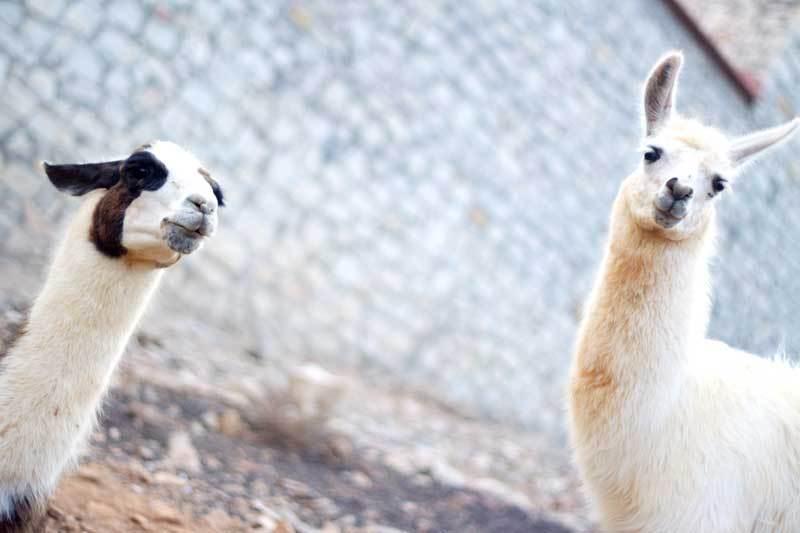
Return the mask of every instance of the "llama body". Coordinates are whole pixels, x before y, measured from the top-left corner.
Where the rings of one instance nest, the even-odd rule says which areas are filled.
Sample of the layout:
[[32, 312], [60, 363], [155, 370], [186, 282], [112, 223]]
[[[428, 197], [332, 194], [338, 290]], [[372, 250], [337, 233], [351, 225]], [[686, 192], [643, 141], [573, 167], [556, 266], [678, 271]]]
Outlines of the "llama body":
[[[731, 177], [736, 166], [759, 151], [728, 141], [700, 125], [672, 115], [672, 100], [681, 58], [676, 54], [663, 60], [649, 78], [670, 93], [661, 101], [662, 116], [647, 117], [647, 142], [659, 145], [648, 148], [663, 155], [645, 157], [643, 167], [625, 180], [615, 201], [605, 256], [579, 332], [570, 381], [570, 422], [576, 461], [604, 530], [656, 533], [800, 531], [800, 372], [782, 363], [766, 360], [705, 338], [710, 311], [708, 262], [714, 248], [714, 202], [723, 189], [717, 172]], [[761, 139], [761, 150], [787, 136], [797, 124], [792, 123], [781, 130], [772, 130], [771, 143]], [[646, 98], [646, 114], [659, 106]]]
[[[75, 454], [94, 424], [95, 410], [107, 387], [112, 372], [138, 319], [164, 270], [132, 266], [99, 253], [84, 235], [94, 208], [102, 193], [92, 193], [93, 198], [84, 203], [69, 229], [69, 235], [57, 252], [42, 294], [32, 307], [25, 333], [18, 339], [12, 352], [0, 364], [0, 481], [0, 506], [7, 507], [12, 494], [33, 490], [44, 496], [53, 489], [60, 473]], [[39, 486], [29, 486], [33, 479], [40, 480]], [[20, 405], [19, 398], [26, 398], [26, 405]]]
[[[32, 307], [24, 332], [0, 362], [0, 531], [23, 530], [43, 507], [63, 471], [75, 461], [95, 424], [96, 412], [108, 387], [111, 376], [130, 336], [163, 274], [163, 267], [197, 248], [201, 239], [212, 232], [213, 228], [188, 227], [191, 216], [181, 197], [180, 208], [153, 209], [153, 205], [164, 205], [163, 198], [154, 203], [131, 201], [114, 213], [102, 213], [102, 207], [114, 190], [114, 186], [88, 192], [54, 257], [44, 287]], [[196, 187], [194, 201], [201, 195], [215, 208], [218, 202], [210, 185], [202, 177], [205, 188]], [[61, 169], [65, 175], [50, 178], [59, 186], [64, 185], [60, 178], [75, 183], [74, 169]], [[155, 215], [166, 219], [150, 229], [141, 222]], [[121, 222], [114, 232], [96, 225]], [[213, 222], [203, 222], [206, 217], [195, 217], [197, 224], [215, 224], [215, 214]], [[121, 194], [137, 194], [124, 184], [116, 184], [126, 189]], [[170, 172], [179, 180], [174, 158]], [[115, 248], [123, 250], [119, 256], [108, 253]], [[148, 231], [153, 235], [149, 243], [144, 236]], [[172, 219], [183, 224], [173, 229]], [[49, 167], [51, 175], [60, 171], [55, 167]], [[109, 241], [98, 244], [97, 238]]]

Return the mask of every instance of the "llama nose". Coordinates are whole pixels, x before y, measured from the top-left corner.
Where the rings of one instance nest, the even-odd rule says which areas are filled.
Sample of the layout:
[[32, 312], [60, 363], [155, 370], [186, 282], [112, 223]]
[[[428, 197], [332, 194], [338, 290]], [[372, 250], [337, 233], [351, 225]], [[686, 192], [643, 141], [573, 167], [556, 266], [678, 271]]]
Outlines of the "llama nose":
[[206, 215], [213, 213], [216, 209], [216, 205], [208, 201], [203, 197], [199, 195], [192, 195], [187, 198], [187, 202], [192, 204], [202, 213]]
[[687, 185], [681, 184], [677, 177], [674, 177], [667, 181], [666, 185], [672, 194], [673, 198], [677, 201], [691, 198], [693, 193], [693, 189]]

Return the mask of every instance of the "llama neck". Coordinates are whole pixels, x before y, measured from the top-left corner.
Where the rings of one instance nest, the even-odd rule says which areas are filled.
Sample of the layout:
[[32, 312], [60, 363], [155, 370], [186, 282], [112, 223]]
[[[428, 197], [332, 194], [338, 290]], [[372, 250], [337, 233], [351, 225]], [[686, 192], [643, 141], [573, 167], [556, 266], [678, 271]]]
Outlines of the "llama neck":
[[[89, 221], [99, 195], [84, 202], [56, 253], [43, 289], [33, 304], [24, 334], [3, 361], [4, 367], [0, 372], [21, 379], [40, 379], [39, 383], [55, 382], [53, 393], [69, 399], [76, 408], [93, 409], [107, 386], [112, 372], [150, 297], [159, 282], [162, 272], [149, 265], [128, 264], [123, 260], [106, 257], [98, 252], [88, 238]], [[57, 378], [40, 381], [46, 374]]]
[[681, 241], [672, 241], [642, 228], [633, 220], [622, 192], [615, 203], [609, 241], [597, 283], [589, 301], [579, 337], [576, 355], [578, 375], [589, 380], [620, 384], [631, 382], [642, 384], [649, 382], [669, 386], [671, 376], [677, 376], [689, 360], [693, 345], [705, 337], [710, 312], [708, 260], [713, 239], [713, 222], [709, 222], [700, 234]]

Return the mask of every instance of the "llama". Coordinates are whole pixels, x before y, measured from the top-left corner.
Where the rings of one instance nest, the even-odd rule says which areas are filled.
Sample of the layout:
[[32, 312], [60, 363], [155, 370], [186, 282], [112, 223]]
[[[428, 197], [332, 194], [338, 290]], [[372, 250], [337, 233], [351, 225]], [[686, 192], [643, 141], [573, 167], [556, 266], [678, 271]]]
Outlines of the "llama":
[[662, 58], [649, 75], [644, 90], [644, 133], [642, 162], [622, 183], [613, 206], [605, 255], [578, 334], [569, 383], [569, 413], [571, 437], [580, 474], [605, 530], [617, 532], [678, 533], [800, 532], [800, 372], [780, 362], [767, 360], [705, 338], [710, 312], [709, 260], [714, 248], [716, 204], [745, 163], [793, 133], [800, 123], [797, 118], [783, 125], [730, 140], [717, 131], [673, 112], [682, 55], [675, 51]]
[[85, 197], [55, 254], [42, 291], [35, 300], [22, 333], [0, 361], [0, 531], [20, 531], [34, 528], [62, 472], [74, 463], [95, 424], [96, 414], [114, 369], [133, 330], [161, 278], [164, 268], [175, 264], [182, 256], [193, 252], [216, 230], [218, 206], [223, 205], [222, 190], [192, 154], [173, 143], [160, 141], [142, 146], [126, 159], [99, 163], [60, 165], [43, 164], [51, 183], [61, 191]]

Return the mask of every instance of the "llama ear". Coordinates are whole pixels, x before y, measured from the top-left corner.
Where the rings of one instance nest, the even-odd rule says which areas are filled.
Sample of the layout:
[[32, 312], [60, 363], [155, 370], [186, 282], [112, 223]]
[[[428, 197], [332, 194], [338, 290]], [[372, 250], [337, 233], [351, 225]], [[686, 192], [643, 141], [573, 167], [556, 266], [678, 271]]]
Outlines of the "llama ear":
[[800, 124], [800, 117], [776, 127], [760, 130], [737, 138], [732, 141], [729, 148], [729, 156], [733, 165], [736, 167], [742, 165], [751, 160], [765, 150], [790, 137], [797, 129]]
[[647, 136], [654, 134], [672, 115], [675, 100], [677, 80], [683, 61], [683, 54], [678, 51], [672, 51], [660, 59], [647, 78], [644, 93], [644, 112], [645, 132]]
[[52, 184], [61, 191], [75, 196], [79, 196], [98, 188], [110, 188], [120, 180], [120, 168], [123, 160], [85, 164], [75, 164], [53, 165], [43, 161], [43, 167]]
[[222, 207], [226, 205], [225, 203], [223, 191], [217, 181], [212, 178], [208, 170], [203, 167], [198, 168], [198, 173], [204, 177], [211, 187], [212, 191], [215, 196], [219, 206]]

